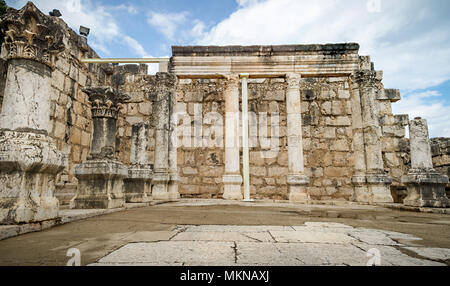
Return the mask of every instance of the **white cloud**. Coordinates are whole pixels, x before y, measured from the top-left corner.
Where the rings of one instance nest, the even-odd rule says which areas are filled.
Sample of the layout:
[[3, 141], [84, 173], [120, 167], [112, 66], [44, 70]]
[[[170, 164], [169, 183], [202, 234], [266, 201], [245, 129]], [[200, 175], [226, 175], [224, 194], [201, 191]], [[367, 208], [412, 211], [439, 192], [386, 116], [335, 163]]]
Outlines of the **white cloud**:
[[130, 4], [126, 5], [124, 4], [122, 4], [118, 6], [113, 6], [109, 7], [109, 10], [122, 10], [126, 11], [130, 14], [134, 15], [139, 13], [138, 9], [134, 6]]
[[195, 38], [199, 38], [203, 36], [204, 36], [206, 27], [204, 23], [202, 21], [198, 20], [194, 20], [194, 25], [190, 32], [191, 36]]
[[177, 28], [182, 24], [186, 22], [187, 18], [187, 12], [173, 13], [165, 13], [149, 12], [147, 20], [148, 24], [154, 27], [158, 31], [163, 34], [166, 38], [170, 40], [174, 40], [174, 38]]
[[450, 20], [443, 11], [450, 9], [450, 2], [443, 0], [424, 1], [418, 0], [380, 0], [380, 12], [376, 14], [368, 3], [378, 0], [323, 0], [317, 1], [295, 0], [237, 0], [240, 9], [202, 35], [197, 42], [204, 45], [241, 45], [264, 44], [318, 44], [342, 42], [356, 42], [361, 44], [360, 55], [371, 55], [377, 69], [385, 70], [385, 86], [407, 90], [431, 87], [450, 79], [450, 35], [449, 30]]
[[[126, 9], [130, 13], [134, 12], [131, 6], [103, 6], [94, 1], [88, 0], [42, 0], [33, 2], [44, 14], [56, 8], [61, 11], [63, 20], [73, 29], [77, 32], [80, 25], [88, 27], [92, 30], [89, 37], [89, 44], [96, 50], [108, 55], [111, 54], [107, 46], [118, 45], [124, 45], [129, 49], [137, 56], [141, 57], [148, 56], [148, 54], [139, 42], [133, 38], [126, 35], [121, 30], [118, 22], [110, 12], [119, 9]], [[13, 3], [13, 7], [21, 9], [26, 4], [27, 0], [20, 0]]]
[[236, 1], [240, 7], [244, 7], [249, 6], [262, 2], [264, 0], [236, 0]]
[[450, 137], [450, 105], [446, 104], [442, 97], [442, 94], [436, 91], [426, 91], [424, 92], [417, 92], [404, 95], [400, 102], [393, 104], [393, 110], [395, 114], [408, 114], [410, 118], [421, 117], [427, 119], [430, 133], [430, 137]]

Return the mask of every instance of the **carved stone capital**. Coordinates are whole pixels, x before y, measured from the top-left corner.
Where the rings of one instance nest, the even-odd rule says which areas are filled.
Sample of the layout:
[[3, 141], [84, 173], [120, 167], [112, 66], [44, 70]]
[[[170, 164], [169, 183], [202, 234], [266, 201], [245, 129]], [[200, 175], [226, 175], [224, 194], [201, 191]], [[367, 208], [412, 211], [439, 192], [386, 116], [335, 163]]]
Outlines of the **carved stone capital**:
[[240, 83], [241, 83], [240, 78], [238, 74], [227, 74], [226, 76], [225, 74], [226, 85], [228, 89], [239, 89]]
[[87, 94], [92, 105], [92, 118], [110, 118], [117, 119], [121, 103], [130, 98], [128, 95], [122, 93], [116, 89], [109, 87], [88, 87], [81, 90]]
[[167, 100], [171, 97], [175, 90], [177, 83], [177, 78], [174, 74], [170, 73], [158, 73], [154, 76], [149, 76], [144, 78], [146, 83], [146, 87], [142, 89], [147, 95], [150, 100], [155, 102], [163, 100]]
[[7, 59], [27, 59], [36, 61], [44, 64], [53, 69], [56, 55], [64, 50], [63, 36], [63, 32], [61, 27], [54, 18], [44, 15], [32, 2], [28, 2], [22, 9], [18, 10], [10, 8], [0, 22], [0, 29], [5, 36], [4, 40], [7, 53]]
[[286, 79], [288, 86], [288, 88], [293, 89], [299, 89], [300, 87], [300, 82], [301, 76], [300, 74], [292, 73], [287, 73], [286, 75]]
[[350, 78], [352, 82], [358, 85], [362, 88], [374, 88], [378, 87], [381, 83], [380, 73], [370, 70], [365, 70], [361, 71], [358, 71], [351, 75]]

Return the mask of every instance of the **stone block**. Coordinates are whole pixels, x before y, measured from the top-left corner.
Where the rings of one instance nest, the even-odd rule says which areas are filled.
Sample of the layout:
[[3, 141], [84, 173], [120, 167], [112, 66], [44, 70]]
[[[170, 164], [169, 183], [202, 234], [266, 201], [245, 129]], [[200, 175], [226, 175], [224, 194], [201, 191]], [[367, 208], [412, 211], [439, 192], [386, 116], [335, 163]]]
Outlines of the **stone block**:
[[55, 219], [58, 217], [59, 203], [54, 195], [56, 175], [64, 169], [67, 165], [67, 160], [66, 156], [56, 149], [53, 139], [45, 135], [25, 132], [0, 131], [0, 148], [2, 151], [0, 158], [0, 224], [16, 224], [38, 222]]
[[280, 167], [276, 166], [278, 167], [269, 167], [268, 170], [268, 176], [271, 177], [280, 177], [287, 176], [289, 173], [289, 169], [285, 167]]
[[267, 175], [267, 172], [265, 167], [251, 167], [250, 170], [250, 175], [259, 177], [263, 177]]
[[150, 115], [152, 110], [152, 104], [149, 102], [142, 102], [144, 103], [139, 103], [139, 112], [144, 115]]
[[341, 99], [348, 99], [350, 98], [350, 94], [349, 90], [340, 90], [342, 89], [338, 90], [338, 97]]
[[73, 172], [78, 180], [77, 196], [72, 199], [70, 203], [71, 209], [108, 209], [121, 208], [125, 206], [125, 199], [123, 185], [124, 187], [123, 180], [128, 177], [128, 168], [118, 161], [112, 160], [92, 160], [80, 165], [76, 165]]
[[340, 116], [335, 118], [327, 117], [326, 120], [326, 125], [331, 126], [351, 126], [351, 121], [349, 117], [346, 117]]
[[202, 102], [203, 100], [204, 95], [202, 92], [198, 91], [192, 92], [188, 91], [184, 93], [184, 102]]
[[265, 94], [264, 99], [270, 101], [285, 101], [286, 99], [286, 94], [285, 90], [274, 90], [272, 91], [267, 91]]

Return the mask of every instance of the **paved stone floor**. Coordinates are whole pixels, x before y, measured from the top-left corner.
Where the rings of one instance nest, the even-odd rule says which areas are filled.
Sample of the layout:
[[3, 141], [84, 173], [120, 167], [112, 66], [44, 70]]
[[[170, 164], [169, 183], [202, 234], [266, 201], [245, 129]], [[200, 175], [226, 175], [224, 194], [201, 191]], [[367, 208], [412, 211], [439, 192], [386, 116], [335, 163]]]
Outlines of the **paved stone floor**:
[[124, 211], [56, 227], [39, 233], [31, 233], [0, 241], [0, 265], [65, 265], [69, 259], [66, 255], [69, 249], [75, 248], [80, 251], [82, 265], [178, 265], [195, 266], [200, 265], [223, 266], [260, 265], [264, 266], [341, 265], [367, 265], [369, 261], [383, 265], [396, 265], [441, 266], [450, 265], [450, 216], [397, 211], [379, 207], [350, 205], [328, 206], [299, 206], [271, 203], [242, 204], [219, 201], [183, 201]]
[[[410, 241], [421, 240], [408, 234], [369, 229], [356, 229], [347, 225], [336, 223], [320, 223], [308, 222], [301, 226], [236, 226], [224, 225], [179, 226], [173, 231], [170, 240], [150, 243], [130, 243], [101, 259], [93, 265], [107, 266], [112, 265], [166, 265], [189, 266], [295, 266], [315, 265], [336, 266], [364, 266], [369, 263], [386, 266], [398, 265], [413, 266], [446, 266], [445, 261], [450, 259], [450, 249], [408, 247], [396, 241], [400, 239]], [[146, 236], [151, 237], [152, 233], [139, 233], [142, 238]]]

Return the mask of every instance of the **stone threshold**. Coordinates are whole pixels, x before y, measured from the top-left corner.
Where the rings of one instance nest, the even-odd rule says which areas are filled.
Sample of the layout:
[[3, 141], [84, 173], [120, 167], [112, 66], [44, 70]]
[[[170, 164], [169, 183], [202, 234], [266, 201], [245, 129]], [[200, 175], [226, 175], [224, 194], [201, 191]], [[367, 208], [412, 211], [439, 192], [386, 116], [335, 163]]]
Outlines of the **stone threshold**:
[[24, 234], [43, 231], [51, 228], [57, 226], [94, 217], [110, 214], [137, 208], [141, 208], [151, 206], [167, 203], [171, 201], [154, 201], [147, 203], [127, 203], [124, 208], [110, 209], [69, 209], [68, 206], [63, 206], [59, 211], [59, 218], [52, 220], [45, 221], [37, 223], [33, 223], [16, 225], [0, 225], [0, 241], [6, 239]]

